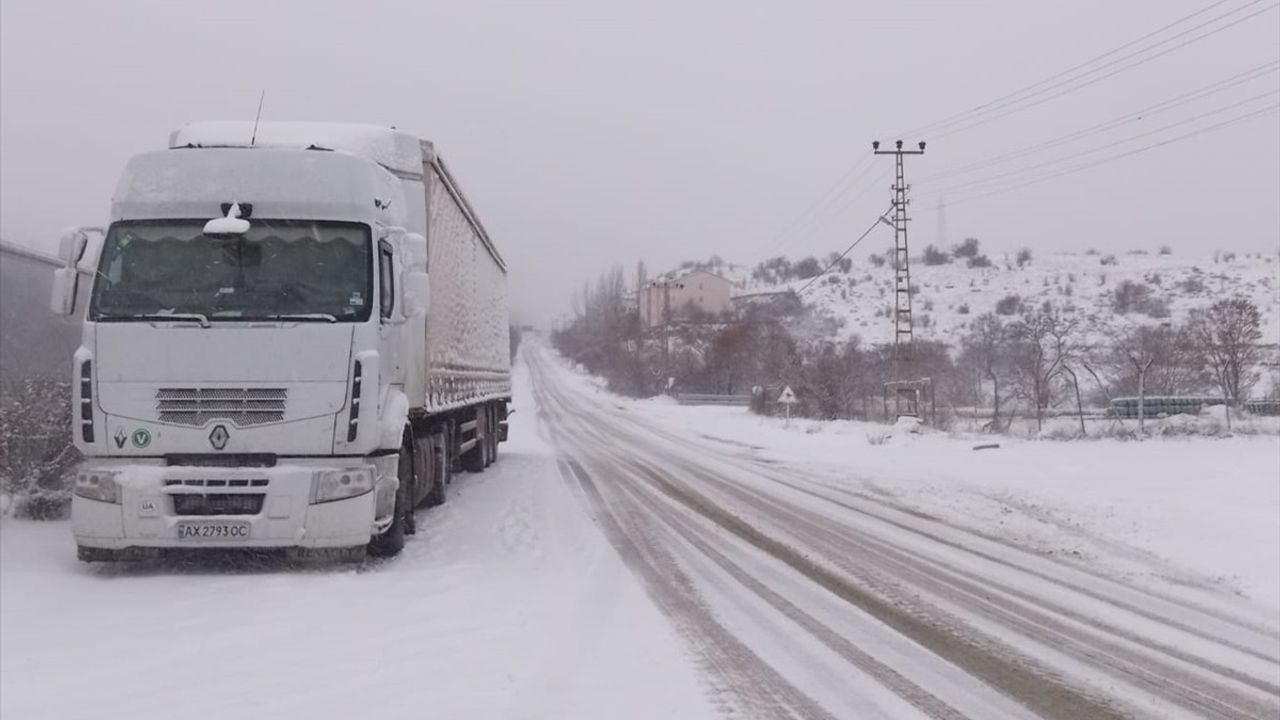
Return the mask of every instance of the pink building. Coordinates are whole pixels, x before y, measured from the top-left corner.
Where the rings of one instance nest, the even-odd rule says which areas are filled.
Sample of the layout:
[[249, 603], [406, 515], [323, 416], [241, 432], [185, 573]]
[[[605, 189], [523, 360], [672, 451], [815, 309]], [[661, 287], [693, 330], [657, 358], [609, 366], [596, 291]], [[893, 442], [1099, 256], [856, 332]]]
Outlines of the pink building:
[[671, 279], [654, 280], [640, 290], [638, 298], [641, 323], [646, 328], [662, 325], [665, 319], [672, 321], [688, 318], [692, 308], [710, 315], [718, 315], [731, 308], [731, 281], [705, 270], [695, 270]]

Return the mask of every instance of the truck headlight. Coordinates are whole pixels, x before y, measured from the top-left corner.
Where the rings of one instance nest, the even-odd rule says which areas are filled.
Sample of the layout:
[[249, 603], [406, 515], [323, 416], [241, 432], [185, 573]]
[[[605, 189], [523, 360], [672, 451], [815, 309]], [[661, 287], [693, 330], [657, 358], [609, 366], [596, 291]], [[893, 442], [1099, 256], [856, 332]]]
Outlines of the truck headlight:
[[120, 497], [119, 486], [115, 478], [116, 472], [91, 470], [78, 472], [75, 483], [74, 494], [81, 497], [107, 503], [120, 504]]
[[372, 470], [365, 468], [346, 470], [334, 470], [318, 472], [313, 477], [313, 504], [329, 502], [358, 496], [372, 491], [374, 483]]

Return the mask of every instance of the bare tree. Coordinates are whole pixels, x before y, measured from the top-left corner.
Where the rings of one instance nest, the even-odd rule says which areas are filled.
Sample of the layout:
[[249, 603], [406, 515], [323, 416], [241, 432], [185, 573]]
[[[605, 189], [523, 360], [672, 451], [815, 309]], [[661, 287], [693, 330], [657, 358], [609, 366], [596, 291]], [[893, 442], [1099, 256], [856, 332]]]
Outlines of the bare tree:
[[[987, 313], [975, 319], [972, 330], [962, 341], [960, 360], [961, 365], [972, 370], [991, 382], [992, 390], [992, 418], [983, 428], [995, 432], [1000, 430], [1001, 378], [1007, 368], [1007, 355], [1010, 336], [1009, 329], [1001, 319], [992, 313]], [[981, 395], [981, 379], [975, 393]], [[980, 404], [980, 398], [975, 397], [975, 405]]]
[[1208, 308], [1194, 311], [1190, 318], [1190, 326], [1200, 345], [1213, 378], [1229, 405], [1237, 403], [1244, 399], [1258, 378], [1255, 367], [1260, 357], [1261, 317], [1258, 307], [1243, 296], [1217, 301]]
[[1040, 308], [1025, 314], [1012, 328], [1012, 366], [1023, 396], [1033, 404], [1038, 431], [1043, 429], [1044, 412], [1051, 403], [1053, 382], [1063, 371], [1064, 364], [1074, 351], [1072, 343], [1078, 324], [1078, 320], [1063, 317], [1057, 309], [1046, 304]]
[[1139, 325], [1119, 329], [1110, 335], [1099, 364], [1109, 370], [1115, 390], [1122, 393], [1136, 393], [1138, 397], [1139, 431], [1145, 431], [1146, 399], [1150, 394], [1175, 395], [1199, 391], [1208, 382], [1204, 370], [1204, 355], [1198, 351], [1193, 333], [1189, 326]]

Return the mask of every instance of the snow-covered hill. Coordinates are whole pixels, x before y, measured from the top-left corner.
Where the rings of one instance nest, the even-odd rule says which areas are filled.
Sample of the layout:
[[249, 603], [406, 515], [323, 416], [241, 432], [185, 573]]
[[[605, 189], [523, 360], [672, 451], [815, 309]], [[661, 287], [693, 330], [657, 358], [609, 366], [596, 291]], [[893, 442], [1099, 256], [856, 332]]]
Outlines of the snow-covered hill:
[[[1264, 344], [1280, 343], [1280, 256], [1269, 254], [1184, 256], [1175, 254], [1038, 254], [1020, 268], [1013, 257], [992, 257], [992, 267], [969, 268], [962, 257], [941, 265], [928, 265], [914, 258], [911, 264], [916, 337], [956, 343], [979, 314], [994, 312], [1001, 299], [1017, 297], [1004, 305], [1036, 308], [1046, 301], [1081, 319], [1087, 331], [1098, 337], [1124, 323], [1181, 322], [1190, 311], [1225, 297], [1242, 295], [1253, 301], [1262, 312]], [[893, 270], [888, 265], [876, 266], [864, 258], [855, 259], [847, 272], [837, 269], [808, 287], [801, 296], [805, 303], [838, 324], [837, 341], [857, 335], [868, 344], [892, 342]], [[737, 296], [804, 288], [809, 280], [793, 280], [775, 285], [751, 279], [751, 269], [729, 265], [721, 271], [735, 283]], [[1128, 289], [1130, 296], [1144, 296], [1140, 309], [1118, 314], [1114, 306], [1116, 291], [1127, 281], [1140, 289]]]

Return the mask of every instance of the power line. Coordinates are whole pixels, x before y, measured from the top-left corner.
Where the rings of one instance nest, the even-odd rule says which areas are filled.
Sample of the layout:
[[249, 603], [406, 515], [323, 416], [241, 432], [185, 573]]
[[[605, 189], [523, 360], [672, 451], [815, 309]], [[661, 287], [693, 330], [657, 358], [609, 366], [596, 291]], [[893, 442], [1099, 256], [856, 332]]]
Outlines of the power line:
[[925, 185], [940, 179], [968, 173], [989, 167], [1111, 130], [1133, 122], [1143, 120], [1166, 111], [1213, 95], [1257, 79], [1280, 70], [1280, 60], [1274, 60], [1197, 89], [1088, 127], [1016, 150], [922, 178], [916, 185]]
[[1028, 172], [1048, 167], [1123, 145], [1145, 137], [1151, 136], [1231, 110], [1264, 98], [1280, 94], [1280, 88], [1258, 94], [1237, 102], [1202, 113], [1198, 115], [1102, 145], [1068, 155], [1025, 167], [990, 176], [948, 186], [931, 194], [946, 194], [989, 183], [996, 180], [1024, 174]]
[[1003, 194], [1109, 163], [1198, 136], [1220, 130], [1235, 124], [1276, 112], [1280, 107], [1278, 103], [1208, 126], [1201, 128], [1158, 142], [1132, 149], [1119, 154], [1043, 176], [1024, 182], [959, 199], [948, 199], [949, 206]]
[[[793, 237], [775, 249], [774, 253], [779, 254], [794, 248], [795, 244], [811, 236], [826, 226], [878, 185], [889, 171], [883, 168], [860, 187], [856, 184], [850, 187], [844, 202], [836, 206], [836, 201], [840, 199], [839, 195], [833, 196], [822, 212], [811, 218], [799, 228]], [[866, 176], [871, 167], [860, 175]]]
[[797, 295], [802, 294], [815, 282], [822, 277], [841, 260], [846, 257], [849, 253], [879, 225], [886, 222], [884, 214], [892, 209], [892, 204], [885, 212], [880, 214], [872, 224], [847, 248], [839, 255], [835, 258], [817, 275], [812, 278], [803, 286], [797, 291]]
[[[1264, 1], [1253, 0], [1145, 47], [1073, 76], [1078, 71], [1114, 56], [1224, 5], [1231, 0], [1218, 0], [1206, 6], [1097, 56], [971, 109], [947, 117], [903, 134], [917, 135], [931, 129], [947, 130], [936, 137], [943, 137], [962, 132], [1042, 104], [1097, 83], [1228, 29], [1278, 7], [1280, 3], [1274, 3], [1229, 23], [1188, 39], [1156, 54], [1145, 57], [1139, 56], [1228, 18]], [[840, 196], [840, 188], [869, 158], [863, 156], [815, 201], [774, 236], [764, 247], [776, 244], [790, 236], [783, 246], [788, 246], [797, 240], [799, 229], [811, 223], [821, 226], [819, 218], [831, 208]], [[1137, 60], [1098, 77], [1084, 79], [1134, 58]], [[1007, 108], [1006, 112], [983, 118], [977, 117]], [[855, 186], [866, 173], [865, 169], [851, 185]], [[844, 203], [840, 211], [855, 202], [855, 198]], [[1039, 97], [1060, 88], [1066, 88], [1047, 97]], [[1034, 102], [1025, 103], [1038, 97]]]
[[[1280, 3], [1275, 3], [1244, 17], [1157, 53], [1134, 61], [1105, 74], [1088, 80], [1072, 87], [1068, 87], [1058, 92], [989, 117], [978, 119], [970, 124], [933, 134], [935, 138], [946, 137], [984, 125], [1044, 104], [1056, 99], [1106, 80], [1130, 69], [1140, 66], [1176, 51], [1189, 45], [1227, 30], [1266, 12], [1280, 7]], [[1045, 89], [1047, 91], [1074, 82], [1092, 73], [1110, 66], [1110, 63], [1080, 77]], [[1022, 99], [1029, 100], [1040, 92]], [[1124, 60], [1133, 55], [1119, 59]], [[1254, 0], [1253, 4], [1261, 0]]]
[[[828, 205], [833, 199], [839, 195], [838, 190], [864, 163], [868, 163], [872, 156], [868, 153], [863, 155], [813, 202], [784, 226], [779, 232], [774, 235], [765, 243], [761, 244], [760, 248], [771, 247], [782, 241], [798, 226], [810, 219], [809, 215]], [[855, 185], [873, 165], [867, 164], [867, 169], [853, 181]]]
[[[1091, 59], [981, 105], [913, 130], [909, 134], [929, 133], [938, 138], [937, 131], [971, 120], [975, 116], [992, 112], [1044, 94], [1056, 88], [1067, 85], [1116, 65], [1215, 23], [1259, 3], [1264, 0], [1252, 0], [1244, 5], [1217, 16], [1149, 46], [1110, 61], [1072, 77], [1067, 76], [1151, 38], [1220, 6], [1229, 0], [1219, 0], [1207, 7], [1178, 19], [1158, 29]], [[1228, 28], [1275, 7], [1274, 5], [1258, 12], [1150, 57], [1124, 67], [1114, 72], [1067, 91], [1071, 92], [1156, 58]], [[998, 118], [989, 118], [981, 122], [988, 122]]]

